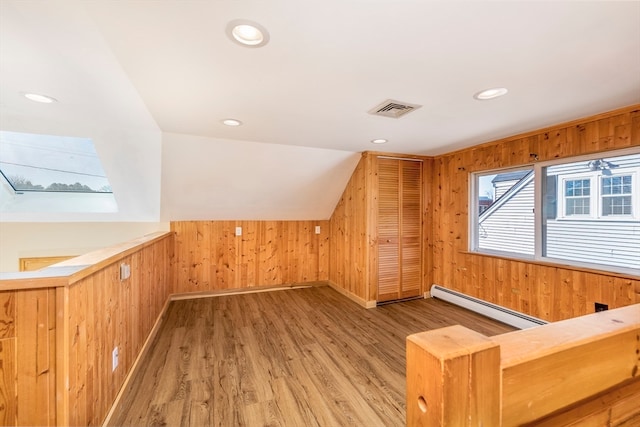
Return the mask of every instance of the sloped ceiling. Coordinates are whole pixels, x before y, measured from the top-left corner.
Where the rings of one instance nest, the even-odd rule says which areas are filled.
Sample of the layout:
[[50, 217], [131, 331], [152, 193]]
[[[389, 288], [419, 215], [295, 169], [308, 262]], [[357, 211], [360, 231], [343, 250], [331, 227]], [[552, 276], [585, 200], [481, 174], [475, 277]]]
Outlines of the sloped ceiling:
[[[40, 201], [29, 203], [29, 209], [20, 211], [12, 206], [0, 212], [1, 221], [158, 221], [160, 215], [161, 131], [133, 86], [92, 22], [78, 2], [19, 1], [13, 2], [2, 0], [0, 4], [0, 128], [7, 131], [92, 138], [114, 192], [118, 208], [117, 213], [83, 213], [74, 206], [50, 212], [50, 197], [42, 197]], [[31, 102], [22, 96], [23, 91], [48, 94], [60, 102], [48, 105]]]
[[[640, 102], [640, 2], [551, 2], [358, 0], [290, 1], [205, 0], [127, 1], [1, 1], [0, 41], [0, 127], [4, 130], [59, 133], [94, 137], [118, 201], [119, 211], [104, 220], [243, 219], [320, 219], [329, 217], [361, 152], [372, 149], [400, 153], [436, 155], [475, 144]], [[259, 49], [242, 48], [228, 39], [224, 31], [228, 21], [245, 18], [262, 24], [270, 32], [270, 43]], [[399, 119], [372, 116], [366, 111], [388, 98], [424, 106]], [[56, 97], [61, 101], [48, 110], [21, 97], [20, 91], [36, 91]], [[488, 87], [508, 87], [508, 95], [491, 101], [475, 101], [473, 94]], [[229, 116], [243, 121], [243, 126], [229, 128], [220, 123]], [[376, 137], [390, 140], [382, 148], [369, 143]]]
[[[322, 219], [329, 218], [352, 172], [360, 158], [359, 154], [345, 151], [228, 140], [165, 133], [163, 137], [163, 195], [170, 194], [170, 198], [163, 197], [162, 213], [173, 220], [204, 219], [258, 219], [269, 220]], [[193, 153], [207, 153], [194, 157]]]

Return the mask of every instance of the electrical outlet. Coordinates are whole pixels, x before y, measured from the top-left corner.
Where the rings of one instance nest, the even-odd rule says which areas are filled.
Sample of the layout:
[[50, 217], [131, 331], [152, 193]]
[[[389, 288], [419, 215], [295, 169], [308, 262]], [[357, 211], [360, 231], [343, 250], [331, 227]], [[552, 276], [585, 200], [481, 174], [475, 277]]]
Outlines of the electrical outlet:
[[319, 226], [315, 226], [315, 234], [321, 234], [321, 227]]
[[120, 280], [123, 281], [129, 278], [131, 274], [131, 268], [129, 264], [123, 263], [120, 266]]
[[235, 235], [238, 236], [242, 236], [242, 227], [238, 226], [239, 227], [235, 227]]
[[599, 312], [608, 310], [608, 304], [605, 304], [596, 302], [595, 305], [595, 312]]
[[112, 354], [112, 373], [117, 368], [118, 364], [118, 359], [119, 355], [118, 348], [117, 346], [113, 349]]

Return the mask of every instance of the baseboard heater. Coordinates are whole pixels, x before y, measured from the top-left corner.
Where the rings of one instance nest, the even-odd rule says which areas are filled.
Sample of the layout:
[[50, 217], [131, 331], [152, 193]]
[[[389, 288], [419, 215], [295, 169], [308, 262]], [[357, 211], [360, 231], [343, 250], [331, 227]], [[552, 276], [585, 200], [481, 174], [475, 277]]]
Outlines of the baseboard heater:
[[442, 287], [438, 285], [432, 285], [430, 292], [432, 297], [446, 301], [515, 327], [520, 329], [524, 329], [547, 324], [548, 322], [489, 302], [469, 296], [465, 294]]

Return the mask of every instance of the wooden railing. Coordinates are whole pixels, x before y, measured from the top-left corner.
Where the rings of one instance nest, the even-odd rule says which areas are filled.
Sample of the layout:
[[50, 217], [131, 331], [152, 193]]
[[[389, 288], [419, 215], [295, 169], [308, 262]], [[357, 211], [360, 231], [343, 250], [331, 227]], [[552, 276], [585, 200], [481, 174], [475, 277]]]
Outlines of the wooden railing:
[[[173, 233], [157, 233], [75, 258], [35, 272], [0, 273], [0, 425], [31, 425], [36, 426], [97, 425], [101, 424], [161, 313], [171, 291], [171, 264], [174, 251]], [[124, 263], [131, 266], [131, 277], [121, 280], [119, 266]], [[112, 370], [112, 350], [117, 346], [119, 350], [119, 365]]]
[[489, 338], [459, 325], [412, 335], [407, 338], [407, 426], [497, 426], [546, 425], [550, 426], [575, 425], [640, 425], [640, 303], [618, 309], [602, 312]]

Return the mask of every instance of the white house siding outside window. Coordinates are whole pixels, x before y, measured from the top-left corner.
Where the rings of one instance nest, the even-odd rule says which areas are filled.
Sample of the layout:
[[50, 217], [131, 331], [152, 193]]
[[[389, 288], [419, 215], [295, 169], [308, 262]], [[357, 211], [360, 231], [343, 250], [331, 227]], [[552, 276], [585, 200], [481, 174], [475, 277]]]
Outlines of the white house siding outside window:
[[497, 170], [472, 174], [472, 206], [477, 206], [479, 198], [494, 198], [481, 214], [478, 209], [471, 210], [471, 251], [503, 255], [640, 274], [640, 152], [636, 149], [596, 156], [541, 163], [526, 169]]

